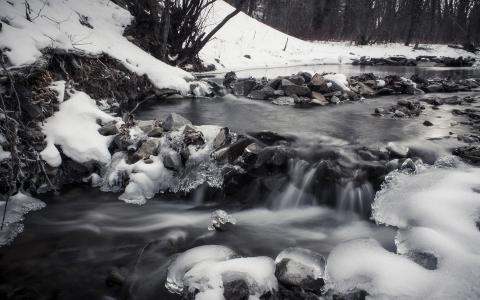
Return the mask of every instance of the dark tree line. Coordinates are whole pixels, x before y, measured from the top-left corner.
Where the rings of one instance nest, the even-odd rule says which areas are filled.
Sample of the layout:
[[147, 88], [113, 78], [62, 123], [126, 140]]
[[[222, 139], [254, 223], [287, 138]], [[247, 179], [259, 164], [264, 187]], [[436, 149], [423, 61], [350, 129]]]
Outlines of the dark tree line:
[[480, 0], [248, 0], [248, 4], [244, 9], [246, 13], [282, 31], [304, 39], [319, 40], [347, 40], [362, 44], [381, 42], [401, 42], [409, 45], [421, 42], [440, 43], [455, 43], [471, 47], [480, 45]]

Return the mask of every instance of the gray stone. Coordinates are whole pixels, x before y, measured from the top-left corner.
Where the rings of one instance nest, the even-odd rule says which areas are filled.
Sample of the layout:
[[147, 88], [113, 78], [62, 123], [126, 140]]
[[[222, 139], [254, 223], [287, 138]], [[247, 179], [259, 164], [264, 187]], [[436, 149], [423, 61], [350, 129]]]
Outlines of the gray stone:
[[394, 116], [398, 118], [402, 118], [406, 117], [406, 114], [403, 112], [399, 110], [397, 110], [394, 112]]
[[119, 131], [116, 125], [116, 121], [113, 121], [106, 124], [100, 128], [98, 130], [99, 133], [104, 136], [109, 136], [114, 135], [119, 133]]
[[275, 91], [272, 87], [268, 86], [265, 86], [265, 87], [259, 90], [255, 90], [249, 93], [248, 98], [261, 100], [265, 100], [274, 97], [275, 93]]
[[295, 105], [295, 99], [292, 97], [280, 97], [273, 100], [272, 103], [276, 105], [287, 105], [291, 106]]
[[160, 140], [155, 138], [153, 138], [144, 142], [140, 147], [135, 153], [135, 157], [139, 159], [147, 159], [152, 155], [158, 155], [158, 149], [160, 145]]
[[443, 86], [440, 84], [433, 84], [428, 86], [427, 85], [426, 89], [428, 92], [433, 93], [438, 93], [443, 91]]
[[138, 121], [137, 124], [138, 126], [143, 132], [148, 133], [153, 130], [153, 129], [155, 126], [155, 120], [145, 120], [147, 121], [142, 120], [140, 121]]
[[170, 170], [178, 171], [182, 169], [183, 166], [180, 154], [176, 152], [172, 151], [164, 155], [163, 160], [164, 167]]
[[180, 115], [175, 113], [171, 113], [162, 124], [164, 130], [167, 131], [172, 131], [177, 130], [186, 125], [191, 125], [192, 123], [187, 119]]
[[202, 132], [199, 131], [189, 125], [186, 125], [184, 130], [183, 133], [184, 137], [183, 142], [184, 140], [185, 145], [189, 146], [190, 145], [197, 145], [197, 146], [205, 144], [205, 140]]
[[235, 95], [245, 96], [249, 95], [252, 90], [254, 89], [257, 84], [257, 82], [255, 79], [251, 78], [252, 79], [247, 79], [239, 81], [237, 81], [234, 85], [234, 91]]
[[220, 131], [215, 138], [213, 144], [213, 148], [216, 149], [223, 147], [229, 144], [230, 144], [231, 140], [230, 131], [228, 127], [226, 127], [221, 129], [220, 130]]
[[303, 85], [305, 83], [305, 79], [301, 76], [297, 75], [293, 76], [291, 76], [287, 78], [288, 80], [297, 85]]
[[330, 103], [335, 104], [339, 104], [341, 102], [338, 96], [332, 96], [330, 99]]
[[423, 122], [423, 125], [429, 127], [435, 125], [433, 123], [427, 120]]
[[162, 137], [164, 132], [163, 128], [159, 127], [157, 127], [153, 128], [149, 133], [148, 131], [148, 137], [152, 137], [157, 138]]
[[310, 90], [307, 86], [301, 85], [297, 85], [286, 79], [283, 79], [281, 83], [281, 89], [286, 92], [284, 93], [288, 96], [292, 96], [295, 95], [300, 97], [304, 96], [308, 96], [312, 95]]
[[309, 88], [313, 91], [324, 93], [329, 91], [328, 82], [319, 74], [315, 74], [312, 78], [309, 84]]
[[329, 103], [323, 94], [322, 94], [318, 92], [312, 92], [312, 99], [313, 99], [311, 103], [314, 104], [316, 104], [322, 106], [328, 105]]

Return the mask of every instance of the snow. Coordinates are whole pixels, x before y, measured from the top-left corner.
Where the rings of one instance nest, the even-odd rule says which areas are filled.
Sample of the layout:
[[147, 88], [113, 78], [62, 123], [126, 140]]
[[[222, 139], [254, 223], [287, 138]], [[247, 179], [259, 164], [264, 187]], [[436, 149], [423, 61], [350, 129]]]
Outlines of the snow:
[[[128, 11], [107, 0], [84, 0], [80, 1], [64, 0], [30, 0], [32, 23], [25, 18], [25, 5], [23, 1], [0, 1], [0, 18], [7, 20], [9, 24], [3, 22], [3, 27], [0, 33], [0, 48], [10, 49], [4, 53], [14, 67], [33, 63], [42, 55], [40, 50], [50, 47], [66, 50], [79, 50], [94, 54], [105, 53], [118, 60], [131, 71], [141, 75], [146, 74], [158, 88], [170, 88], [178, 90], [183, 93], [188, 93], [190, 88], [187, 80], [194, 79], [189, 73], [161, 62], [127, 40], [122, 34], [125, 28], [131, 22], [132, 17]], [[93, 29], [79, 23], [80, 15], [86, 16]]]
[[[372, 57], [382, 57], [398, 55], [403, 55], [408, 58], [413, 58], [423, 55], [431, 55], [455, 57], [464, 56], [473, 56], [469, 52], [451, 48], [446, 45], [421, 45], [432, 49], [430, 50], [414, 50], [410, 47], [398, 43], [388, 44], [378, 44], [366, 46], [356, 46], [348, 42], [313, 42], [303, 41], [276, 30], [254, 19], [243, 13], [239, 13], [224, 26], [206, 46], [199, 55], [205, 62], [216, 65], [217, 69], [236, 70], [242, 70], [250, 68], [257, 68], [322, 64], [346, 64], [351, 63], [351, 59], [359, 58], [363, 56]], [[206, 22], [206, 31], [210, 31], [227, 15], [235, 9], [223, 1], [215, 1]], [[251, 58], [244, 57], [248, 54]]]
[[183, 292], [184, 284], [184, 278], [185, 274], [198, 264], [206, 261], [210, 263], [227, 260], [236, 256], [235, 252], [227, 247], [215, 245], [208, 245], [206, 246], [200, 246], [189, 250], [177, 256], [170, 264], [167, 272], [166, 287], [170, 292], [179, 294]]
[[325, 265], [325, 261], [324, 257], [317, 253], [310, 250], [296, 247], [291, 247], [293, 248], [288, 248], [279, 253], [275, 260], [276, 265], [280, 263], [285, 259], [292, 261], [294, 264], [288, 264], [290, 275], [295, 275], [301, 278], [310, 277], [314, 279], [322, 278], [324, 274]]
[[50, 86], [50, 89], [56, 92], [57, 94], [57, 99], [58, 103], [62, 103], [64, 101], [65, 95], [66, 81], [62, 80], [53, 82], [52, 83]]
[[[388, 175], [385, 185], [377, 195], [373, 207], [373, 218], [378, 223], [398, 228], [396, 239], [397, 253], [388, 252], [377, 243], [371, 240], [356, 240], [339, 245], [331, 253], [327, 261], [327, 273], [329, 285], [338, 290], [346, 292], [355, 289], [362, 289], [367, 291], [373, 299], [393, 298], [398, 299], [477, 299], [480, 294], [478, 283], [480, 279], [480, 231], [476, 224], [480, 218], [480, 194], [478, 190], [480, 179], [480, 169], [469, 168], [464, 166], [460, 169], [451, 169], [443, 161], [436, 166], [417, 170], [417, 174], [411, 175], [406, 173], [394, 172]], [[411, 260], [412, 254], [428, 255], [437, 259], [436, 269], [432, 270]]]
[[339, 87], [340, 87], [342, 91], [350, 91], [350, 88], [349, 90], [348, 85], [347, 76], [343, 74], [325, 74], [327, 75], [323, 75], [324, 79], [328, 81], [330, 81], [334, 83]]
[[58, 167], [62, 162], [60, 154], [56, 146], [60, 146], [64, 154], [75, 161], [81, 163], [85, 163], [93, 161], [105, 164], [110, 162], [110, 154], [108, 147], [112, 138], [103, 136], [97, 131], [100, 127], [96, 120], [106, 123], [115, 120], [115, 118], [102, 111], [97, 107], [96, 102], [83, 92], [76, 92], [72, 94], [70, 99], [60, 104], [59, 111], [45, 121], [42, 129], [46, 136], [47, 145], [46, 149], [41, 152], [41, 158], [53, 167]]
[[[19, 191], [16, 195], [10, 197], [7, 207], [5, 218], [4, 227], [0, 232], [0, 247], [9, 244], [17, 235], [23, 231], [23, 224], [20, 222], [24, 220], [24, 215], [32, 211], [40, 210], [46, 206], [45, 203], [26, 194]], [[5, 206], [6, 201], [0, 201], [0, 212], [3, 213]]]
[[248, 258], [236, 258], [223, 261], [204, 261], [197, 264], [185, 274], [185, 284], [191, 292], [198, 290], [199, 292], [195, 297], [196, 300], [224, 300], [224, 284], [232, 281], [241, 280], [247, 283], [250, 294], [250, 299], [258, 299], [266, 293], [277, 289], [278, 284], [275, 275], [275, 263], [270, 257], [250, 257]]

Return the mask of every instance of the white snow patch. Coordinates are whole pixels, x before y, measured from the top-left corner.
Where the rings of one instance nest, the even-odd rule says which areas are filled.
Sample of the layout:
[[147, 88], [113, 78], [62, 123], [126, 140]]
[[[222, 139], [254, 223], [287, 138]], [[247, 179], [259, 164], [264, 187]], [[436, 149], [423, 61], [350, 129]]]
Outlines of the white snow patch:
[[[452, 169], [442, 164], [442, 168], [434, 167], [422, 169], [415, 175], [394, 172], [388, 176], [384, 188], [377, 194], [373, 207], [373, 217], [378, 223], [398, 227], [396, 240], [397, 254], [388, 252], [377, 243], [371, 240], [358, 240], [339, 245], [330, 254], [327, 264], [327, 272], [329, 283], [337, 290], [346, 292], [355, 289], [364, 289], [375, 299], [393, 298], [398, 299], [477, 299], [480, 295], [480, 233], [477, 223], [480, 219], [480, 195], [479, 191], [480, 169]], [[437, 258], [437, 268], [433, 270], [427, 269], [409, 259], [407, 253], [427, 253]]]
[[41, 152], [41, 157], [50, 165], [57, 168], [61, 163], [61, 158], [58, 150], [55, 145], [60, 146], [64, 154], [75, 161], [80, 163], [84, 163], [94, 161], [106, 164], [110, 162], [110, 154], [108, 147], [111, 141], [111, 137], [102, 136], [98, 131], [101, 126], [97, 123], [97, 119], [103, 123], [115, 120], [115, 118], [102, 111], [97, 107], [96, 102], [83, 92], [75, 92], [68, 101], [61, 103], [59, 111], [45, 121], [42, 130], [46, 135], [47, 145], [46, 149]]
[[58, 103], [62, 103], [64, 101], [65, 95], [66, 82], [63, 80], [58, 81], [52, 82], [51, 86], [50, 84], [50, 89], [56, 92], [57, 94], [57, 99]]
[[[10, 243], [17, 235], [23, 231], [23, 224], [20, 222], [24, 220], [24, 215], [32, 211], [40, 210], [46, 206], [45, 203], [28, 195], [21, 192], [19, 192], [15, 195], [10, 197], [7, 207], [4, 224], [3, 230], [0, 231], [0, 246], [6, 245]], [[4, 212], [6, 201], [0, 201], [0, 212]]]
[[[100, 0], [67, 1], [63, 0], [30, 0], [32, 23], [25, 18], [25, 3], [21, 1], [0, 1], [0, 17], [9, 20], [10, 25], [5, 23], [0, 34], [0, 48], [10, 50], [3, 52], [14, 66], [33, 64], [41, 55], [41, 50], [48, 47], [70, 50], [79, 50], [94, 54], [106, 53], [117, 59], [131, 71], [141, 75], [146, 74], [158, 88], [170, 88], [178, 90], [183, 93], [189, 93], [189, 86], [186, 80], [194, 79], [190, 74], [180, 69], [168, 65], [155, 58], [130, 42], [122, 34], [124, 29], [131, 21], [132, 17], [128, 11], [116, 5], [112, 1]], [[79, 23], [80, 15], [85, 16], [93, 29]]]

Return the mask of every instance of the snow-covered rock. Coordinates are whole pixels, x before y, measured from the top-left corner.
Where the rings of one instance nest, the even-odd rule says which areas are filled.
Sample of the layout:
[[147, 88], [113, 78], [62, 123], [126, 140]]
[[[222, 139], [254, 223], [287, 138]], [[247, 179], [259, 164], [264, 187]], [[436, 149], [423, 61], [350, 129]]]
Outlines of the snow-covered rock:
[[[278, 281], [284, 284], [303, 287], [304, 286], [310, 286], [314, 285], [318, 279], [323, 279], [325, 270], [325, 258], [320, 254], [308, 249], [295, 247], [293, 248], [288, 248], [282, 251], [275, 259], [276, 267], [276, 274]], [[318, 283], [318, 288], [321, 288], [323, 284]]]
[[222, 210], [215, 210], [211, 215], [210, 225], [208, 226], [208, 230], [213, 231], [215, 230], [220, 231], [224, 230], [226, 226], [230, 225], [234, 225], [236, 224], [236, 220], [233, 216], [229, 215], [226, 211]]
[[[48, 47], [66, 50], [78, 50], [93, 54], [105, 53], [119, 60], [125, 67], [139, 75], [146, 74], [155, 86], [159, 88], [171, 88], [184, 93], [190, 92], [190, 85], [186, 82], [193, 79], [192, 75], [180, 69], [168, 65], [155, 58], [132, 43], [123, 35], [124, 28], [131, 22], [132, 17], [128, 11], [118, 6], [111, 1], [97, 0], [67, 1], [63, 0], [29, 0], [31, 22], [26, 19], [26, 13], [25, 3], [21, 1], [0, 1], [0, 19], [9, 21], [4, 23], [0, 35], [0, 48], [7, 49], [4, 53], [13, 66], [31, 64], [41, 57], [41, 50]], [[92, 28], [83, 25], [79, 22], [80, 18], [88, 21]], [[203, 93], [206, 88], [202, 87], [194, 92]]]

